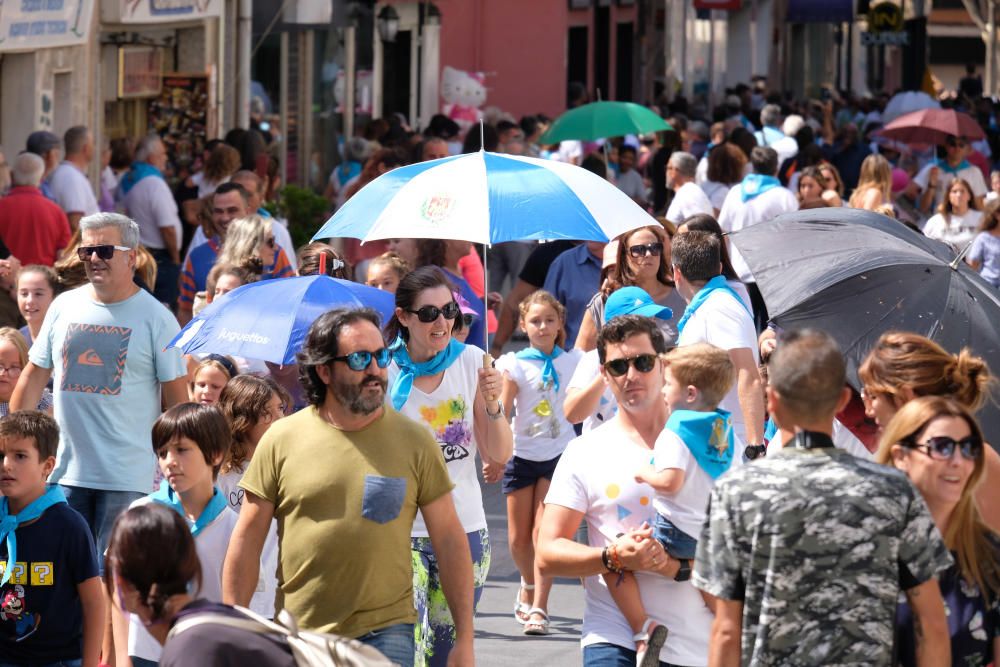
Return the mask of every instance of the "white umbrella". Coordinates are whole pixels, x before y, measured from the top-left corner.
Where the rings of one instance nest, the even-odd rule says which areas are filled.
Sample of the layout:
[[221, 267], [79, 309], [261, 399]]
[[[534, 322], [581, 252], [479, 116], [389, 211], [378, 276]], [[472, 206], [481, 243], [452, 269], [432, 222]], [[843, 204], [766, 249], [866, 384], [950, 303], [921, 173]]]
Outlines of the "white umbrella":
[[905, 91], [895, 95], [891, 98], [882, 114], [882, 122], [886, 124], [899, 117], [913, 112], [931, 108], [940, 109], [940, 103], [935, 99], [923, 91]]

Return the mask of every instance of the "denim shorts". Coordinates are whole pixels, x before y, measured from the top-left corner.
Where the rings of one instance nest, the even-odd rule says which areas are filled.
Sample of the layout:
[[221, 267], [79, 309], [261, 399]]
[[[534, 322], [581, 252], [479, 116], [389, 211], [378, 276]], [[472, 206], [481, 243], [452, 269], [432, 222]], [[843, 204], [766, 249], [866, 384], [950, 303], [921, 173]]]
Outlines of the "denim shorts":
[[668, 519], [657, 513], [654, 525], [654, 538], [660, 542], [671, 557], [679, 559], [695, 559], [697, 540], [693, 537], [678, 528]]
[[546, 461], [534, 461], [515, 456], [506, 464], [502, 484], [502, 490], [504, 494], [509, 494], [522, 488], [532, 486], [541, 478], [551, 479], [560, 457], [556, 457]]

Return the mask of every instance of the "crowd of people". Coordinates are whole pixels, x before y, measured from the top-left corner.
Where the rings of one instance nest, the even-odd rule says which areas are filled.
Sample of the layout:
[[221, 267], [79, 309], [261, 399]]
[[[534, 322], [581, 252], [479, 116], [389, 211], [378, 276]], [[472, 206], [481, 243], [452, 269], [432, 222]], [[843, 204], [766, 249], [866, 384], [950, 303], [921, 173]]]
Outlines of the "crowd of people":
[[[286, 222], [268, 211], [277, 190], [268, 160], [246, 159], [247, 133], [208, 143], [200, 171], [170, 182], [164, 143], [155, 135], [105, 146], [99, 191], [86, 176], [97, 155], [88, 129], [34, 133], [11, 163], [11, 188], [0, 200], [0, 299], [10, 300], [0, 326], [0, 665], [107, 665], [296, 664], [287, 642], [252, 618], [280, 621], [287, 610], [301, 629], [353, 638], [352, 650], [403, 665], [473, 665], [476, 611], [490, 572], [492, 548], [481, 485], [500, 483], [506, 501], [508, 546], [520, 576], [510, 631], [543, 638], [550, 633], [549, 596], [555, 576], [583, 580], [582, 660], [585, 665], [825, 664], [989, 665], [1000, 658], [1000, 460], [976, 420], [995, 382], [986, 362], [966, 349], [952, 353], [914, 332], [885, 332], [858, 371], [862, 388], [849, 385], [845, 358], [827, 331], [776, 328], [748, 264], [726, 235], [801, 209], [855, 207], [947, 244], [995, 287], [1000, 285], [1000, 173], [988, 161], [1000, 157], [997, 133], [984, 143], [953, 136], [935, 155], [910, 153], [875, 136], [886, 100], [845, 98], [799, 103], [742, 85], [710, 116], [679, 101], [662, 112], [674, 130], [589, 144], [540, 145], [546, 117], [500, 118], [464, 135], [443, 115], [417, 134], [397, 118], [375, 121], [344, 145], [325, 192], [333, 211], [380, 175], [398, 166], [480, 149], [572, 162], [613, 182], [656, 218], [610, 241], [512, 242], [485, 249], [464, 241], [402, 238], [366, 243], [332, 238], [295, 247]], [[393, 293], [395, 308], [388, 322], [368, 308], [333, 308], [315, 320], [292, 365], [215, 353], [186, 355], [167, 345], [207, 304], [248, 283], [323, 274]], [[992, 129], [997, 108], [984, 100], [957, 100]]]

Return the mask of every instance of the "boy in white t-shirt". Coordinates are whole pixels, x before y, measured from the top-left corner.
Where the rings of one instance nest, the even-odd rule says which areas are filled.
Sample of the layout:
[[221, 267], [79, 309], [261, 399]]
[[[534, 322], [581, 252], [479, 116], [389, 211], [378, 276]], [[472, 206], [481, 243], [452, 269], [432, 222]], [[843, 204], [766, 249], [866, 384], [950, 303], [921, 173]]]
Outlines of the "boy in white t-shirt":
[[[655, 491], [653, 505], [657, 515], [654, 526], [654, 537], [660, 541], [669, 555], [681, 561], [681, 571], [689, 570], [703, 522], [710, 493], [716, 479], [731, 466], [734, 450], [733, 429], [729, 413], [718, 408], [719, 403], [729, 390], [735, 380], [735, 368], [727, 352], [706, 342], [673, 349], [664, 358], [664, 382], [662, 393], [670, 413], [666, 426], [654, 444], [653, 463], [636, 472], [635, 481], [651, 485]], [[608, 588], [618, 607], [634, 627], [642, 625], [649, 637], [656, 637], [654, 620], [647, 619], [634, 577], [625, 574], [619, 586], [610, 581]], [[712, 597], [703, 594], [707, 606], [714, 611], [715, 603]]]

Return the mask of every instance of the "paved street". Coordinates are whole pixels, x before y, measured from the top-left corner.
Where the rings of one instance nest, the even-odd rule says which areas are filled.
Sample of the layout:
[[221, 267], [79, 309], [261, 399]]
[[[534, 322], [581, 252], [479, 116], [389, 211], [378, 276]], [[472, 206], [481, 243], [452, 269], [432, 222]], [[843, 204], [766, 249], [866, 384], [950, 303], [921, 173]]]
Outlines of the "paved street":
[[492, 566], [476, 620], [476, 648], [477, 664], [481, 667], [493, 667], [517, 665], [543, 665], [554, 667], [580, 664], [579, 640], [583, 605], [582, 588], [577, 580], [559, 579], [554, 586], [550, 599], [552, 633], [547, 637], [525, 637], [513, 617], [513, 603], [518, 587], [519, 575], [507, 548], [506, 516], [505, 501], [499, 484], [483, 485], [484, 501], [492, 544]]

